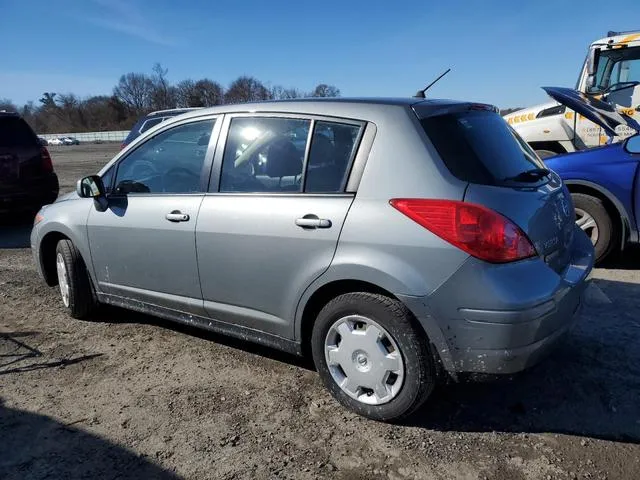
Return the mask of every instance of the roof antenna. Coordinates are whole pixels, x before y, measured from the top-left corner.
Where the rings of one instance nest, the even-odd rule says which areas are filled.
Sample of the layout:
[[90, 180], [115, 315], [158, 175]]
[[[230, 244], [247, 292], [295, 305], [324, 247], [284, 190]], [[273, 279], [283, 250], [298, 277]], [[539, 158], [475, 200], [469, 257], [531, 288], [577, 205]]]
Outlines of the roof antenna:
[[417, 98], [426, 98], [425, 93], [426, 91], [436, 83], [443, 77], [451, 71], [451, 68], [449, 68], [439, 76], [432, 82], [423, 89], [418, 91], [415, 95], [414, 97]]

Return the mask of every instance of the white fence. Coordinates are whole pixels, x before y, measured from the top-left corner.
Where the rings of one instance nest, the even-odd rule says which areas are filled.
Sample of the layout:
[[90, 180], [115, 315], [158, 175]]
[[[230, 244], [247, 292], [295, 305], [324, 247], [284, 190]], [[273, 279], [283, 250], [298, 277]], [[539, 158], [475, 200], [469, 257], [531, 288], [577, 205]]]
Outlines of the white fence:
[[61, 138], [67, 136], [73, 137], [77, 139], [81, 142], [94, 142], [98, 141], [111, 142], [121, 142], [125, 139], [129, 132], [130, 131], [109, 131], [105, 132], [94, 132], [72, 133], [48, 134], [39, 134], [38, 136], [48, 140], [56, 138]]

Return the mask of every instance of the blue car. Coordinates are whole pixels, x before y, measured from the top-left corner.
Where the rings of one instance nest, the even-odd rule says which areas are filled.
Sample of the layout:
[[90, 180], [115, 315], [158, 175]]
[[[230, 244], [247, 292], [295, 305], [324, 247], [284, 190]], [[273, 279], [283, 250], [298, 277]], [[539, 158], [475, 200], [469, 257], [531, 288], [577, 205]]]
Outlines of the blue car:
[[[623, 250], [628, 244], [639, 243], [640, 207], [640, 135], [637, 134], [621, 142], [578, 152], [560, 155], [545, 159], [545, 164], [562, 178], [571, 193], [576, 213], [576, 222], [588, 235], [594, 245], [596, 261], [601, 261], [615, 250]], [[551, 97], [597, 124], [613, 139], [616, 134], [615, 128], [625, 124], [640, 133], [640, 126], [633, 118], [621, 115], [609, 104], [571, 89], [555, 87], [543, 87]]]

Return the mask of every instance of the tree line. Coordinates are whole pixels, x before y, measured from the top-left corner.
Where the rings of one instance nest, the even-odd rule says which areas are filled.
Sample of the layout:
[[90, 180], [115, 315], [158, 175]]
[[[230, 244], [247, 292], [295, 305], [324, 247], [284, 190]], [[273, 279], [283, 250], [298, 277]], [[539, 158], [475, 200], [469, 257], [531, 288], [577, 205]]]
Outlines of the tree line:
[[21, 114], [37, 133], [53, 133], [128, 130], [139, 117], [151, 111], [187, 107], [207, 107], [224, 104], [277, 99], [292, 99], [306, 97], [340, 97], [340, 90], [334, 86], [321, 83], [309, 92], [279, 85], [267, 86], [254, 77], [244, 75], [236, 79], [225, 88], [219, 83], [207, 78], [197, 80], [187, 79], [172, 85], [167, 78], [168, 71], [156, 62], [150, 74], [132, 72], [121, 76], [111, 95], [92, 96], [83, 99], [72, 93], [63, 94], [52, 92], [44, 92], [37, 104], [31, 101], [19, 107], [7, 99], [0, 99], [0, 110], [16, 111]]

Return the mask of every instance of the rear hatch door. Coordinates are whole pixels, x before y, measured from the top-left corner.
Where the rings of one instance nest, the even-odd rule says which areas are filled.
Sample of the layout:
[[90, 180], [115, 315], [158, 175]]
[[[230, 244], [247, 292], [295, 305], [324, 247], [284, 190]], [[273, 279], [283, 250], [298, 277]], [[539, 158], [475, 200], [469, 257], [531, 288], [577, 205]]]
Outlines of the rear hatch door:
[[569, 194], [558, 176], [548, 170], [534, 152], [492, 108], [475, 105], [462, 105], [455, 111], [437, 112], [433, 115], [417, 110], [422, 126], [442, 159], [452, 174], [469, 183], [463, 200], [490, 208], [511, 220], [528, 236], [540, 257], [556, 271], [560, 271], [569, 263], [574, 232], [574, 213]]

